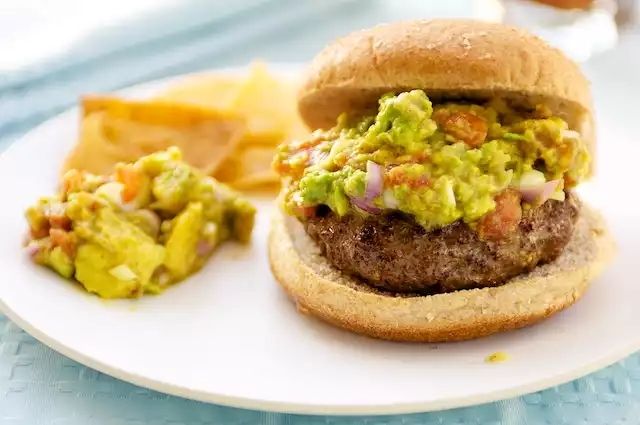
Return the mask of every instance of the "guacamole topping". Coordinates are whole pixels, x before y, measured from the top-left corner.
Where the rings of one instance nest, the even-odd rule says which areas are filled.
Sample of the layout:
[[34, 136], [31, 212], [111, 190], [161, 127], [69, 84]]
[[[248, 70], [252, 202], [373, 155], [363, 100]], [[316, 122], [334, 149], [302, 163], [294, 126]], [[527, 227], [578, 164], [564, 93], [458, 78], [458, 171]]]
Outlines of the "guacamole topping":
[[377, 115], [352, 120], [343, 114], [333, 129], [316, 131], [306, 140], [290, 142], [279, 147], [274, 160], [274, 168], [284, 179], [284, 211], [301, 218], [314, 214], [318, 206], [326, 206], [339, 216], [347, 214], [378, 214], [390, 211], [397, 211], [410, 215], [427, 230], [433, 230], [461, 220], [475, 228], [479, 223], [487, 235], [507, 219], [512, 223], [519, 220], [521, 209], [538, 206], [548, 199], [564, 200], [565, 191], [571, 189], [588, 175], [590, 157], [578, 133], [569, 130], [566, 122], [550, 113], [543, 105], [531, 110], [515, 109], [499, 98], [481, 105], [465, 103], [445, 103], [434, 105], [421, 89], [396, 94], [388, 94], [381, 97]]
[[180, 281], [201, 268], [221, 243], [231, 239], [243, 242], [250, 241], [256, 209], [237, 193], [182, 161], [181, 152], [176, 147], [141, 158], [133, 164], [119, 164], [112, 176], [98, 176], [74, 170], [65, 173], [59, 193], [39, 200], [25, 211], [30, 230], [27, 248], [36, 263], [49, 267], [65, 278], [74, 278], [89, 291], [103, 298], [120, 298], [137, 297], [147, 293], [157, 293], [169, 285]]

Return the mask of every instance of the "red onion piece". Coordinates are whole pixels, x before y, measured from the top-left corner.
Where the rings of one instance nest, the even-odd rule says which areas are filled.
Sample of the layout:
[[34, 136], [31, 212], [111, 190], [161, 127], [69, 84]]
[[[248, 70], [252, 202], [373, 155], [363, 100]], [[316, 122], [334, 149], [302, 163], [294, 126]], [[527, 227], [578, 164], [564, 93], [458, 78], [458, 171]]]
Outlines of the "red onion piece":
[[556, 190], [560, 181], [561, 180], [553, 180], [540, 185], [529, 187], [520, 188], [519, 190], [521, 194], [523, 199], [528, 203], [535, 204], [543, 204]]
[[37, 243], [31, 243], [27, 245], [26, 249], [28, 254], [31, 258], [35, 258], [38, 254], [40, 251], [41, 246]]
[[326, 159], [329, 155], [329, 153], [324, 151], [321, 151], [317, 149], [313, 149], [315, 150], [312, 150], [309, 159], [309, 163], [312, 164], [317, 164], [321, 162]]
[[370, 201], [382, 194], [383, 185], [383, 181], [382, 168], [381, 166], [372, 161], [368, 161], [366, 165], [367, 174], [366, 175], [365, 200]]
[[350, 197], [351, 202], [359, 209], [371, 214], [380, 214], [382, 211], [382, 209], [370, 203], [369, 202], [356, 197]]
[[197, 254], [201, 256], [204, 256], [210, 253], [213, 249], [213, 245], [209, 242], [203, 239], [202, 239], [198, 242], [197, 249]]

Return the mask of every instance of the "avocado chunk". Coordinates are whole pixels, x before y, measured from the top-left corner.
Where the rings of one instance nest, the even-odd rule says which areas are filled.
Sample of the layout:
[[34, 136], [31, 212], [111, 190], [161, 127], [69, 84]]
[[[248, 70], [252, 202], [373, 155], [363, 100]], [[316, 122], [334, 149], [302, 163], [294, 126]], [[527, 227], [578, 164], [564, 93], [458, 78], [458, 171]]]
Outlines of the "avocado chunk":
[[[165, 255], [165, 248], [155, 243], [151, 238], [135, 225], [119, 216], [112, 210], [103, 207], [99, 212], [94, 223], [78, 230], [87, 241], [78, 248], [75, 260], [75, 278], [90, 292], [96, 293], [103, 298], [110, 298], [133, 297], [141, 295], [148, 284], [154, 272], [163, 262]], [[111, 272], [123, 264], [133, 273], [125, 278], [117, 278], [118, 274]]]
[[202, 202], [191, 202], [187, 206], [174, 220], [174, 224], [166, 244], [166, 253], [164, 264], [166, 268], [175, 280], [179, 280], [185, 278], [192, 270], [197, 258], [197, 248], [200, 240], [204, 219]]
[[55, 247], [49, 254], [48, 259], [48, 263], [52, 269], [62, 276], [68, 279], [72, 277], [74, 273], [74, 264], [71, 258], [63, 251], [61, 247]]

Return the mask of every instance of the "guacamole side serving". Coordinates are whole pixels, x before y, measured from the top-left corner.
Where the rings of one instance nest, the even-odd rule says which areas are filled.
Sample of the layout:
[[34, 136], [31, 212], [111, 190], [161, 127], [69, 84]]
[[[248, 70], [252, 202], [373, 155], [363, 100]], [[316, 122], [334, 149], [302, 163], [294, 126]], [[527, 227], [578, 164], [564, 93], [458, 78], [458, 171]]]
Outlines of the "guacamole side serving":
[[181, 152], [176, 147], [141, 158], [133, 164], [119, 164], [113, 176], [98, 176], [74, 170], [68, 171], [63, 177], [61, 187], [57, 195], [40, 199], [25, 212], [29, 228], [28, 250], [36, 263], [49, 267], [65, 278], [75, 278], [86, 290], [104, 298], [133, 298], [148, 293], [159, 293], [169, 285], [179, 282], [200, 269], [221, 243], [231, 239], [245, 244], [251, 239], [256, 209], [236, 192], [182, 161]]
[[399, 211], [410, 215], [428, 231], [439, 228], [460, 220], [474, 227], [485, 217], [497, 209], [504, 210], [509, 202], [523, 203], [523, 209], [538, 205], [549, 199], [564, 200], [565, 190], [571, 189], [588, 174], [589, 155], [578, 134], [569, 130], [566, 122], [552, 115], [542, 106], [529, 110], [519, 110], [498, 99], [481, 105], [465, 103], [446, 103], [434, 105], [421, 89], [396, 94], [389, 94], [381, 97], [377, 115], [362, 118], [355, 122], [342, 115], [333, 129], [315, 131], [309, 139], [280, 145], [274, 159], [274, 168], [284, 178], [284, 211], [302, 218], [313, 214], [318, 206], [324, 205], [340, 216], [347, 214], [377, 214], [387, 211]]

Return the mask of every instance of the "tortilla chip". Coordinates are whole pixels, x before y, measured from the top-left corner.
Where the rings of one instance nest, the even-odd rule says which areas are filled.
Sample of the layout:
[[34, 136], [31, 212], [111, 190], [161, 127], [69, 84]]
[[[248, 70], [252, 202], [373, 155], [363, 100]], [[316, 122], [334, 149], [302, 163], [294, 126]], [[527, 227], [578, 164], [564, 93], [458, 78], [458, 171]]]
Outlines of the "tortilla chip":
[[282, 142], [296, 122], [300, 122], [298, 115], [296, 97], [297, 81], [284, 81], [270, 74], [265, 64], [261, 62], [256, 62], [252, 64], [248, 80], [242, 88], [236, 101], [233, 105], [235, 110], [247, 117], [247, 132], [242, 144], [264, 144], [274, 146]]
[[258, 186], [273, 185], [279, 184], [279, 176], [272, 170], [271, 165], [275, 151], [271, 147], [265, 146], [246, 146], [239, 149], [237, 153], [228, 159], [218, 170], [214, 176], [217, 180], [227, 183], [235, 188], [242, 189], [253, 188]]
[[186, 103], [204, 107], [215, 107], [245, 116], [247, 128], [236, 151], [222, 162], [214, 174], [215, 178], [236, 188], [244, 190], [273, 186], [279, 187], [279, 178], [271, 169], [271, 162], [277, 145], [284, 142], [305, 137], [310, 133], [298, 115], [296, 98], [299, 81], [285, 80], [269, 73], [267, 66], [261, 62], [253, 62], [248, 76], [243, 77], [209, 74], [189, 77], [181, 82], [177, 83], [156, 99], [166, 102]]
[[79, 142], [65, 162], [64, 171], [75, 168], [97, 174], [110, 174], [117, 162], [132, 162], [143, 156], [175, 146], [181, 149], [185, 161], [209, 174], [213, 174], [224, 160], [231, 154], [239, 143], [244, 132], [245, 125], [242, 117], [236, 114], [190, 105], [148, 101], [132, 101], [109, 97], [87, 97], [82, 100], [82, 121]]
[[244, 84], [245, 84], [244, 78], [238, 76], [212, 75], [203, 74], [191, 76], [173, 85], [159, 96], [154, 99], [166, 102], [197, 105], [201, 107], [213, 108], [217, 110], [232, 111]]
[[276, 147], [285, 138], [296, 121], [301, 122], [297, 116], [296, 103], [296, 95], [297, 85], [289, 82], [285, 83], [268, 72], [266, 65], [261, 62], [256, 62], [252, 65], [248, 76], [244, 77], [223, 75], [206, 74], [189, 77], [185, 80], [172, 86], [155, 99], [165, 102], [182, 103], [215, 108], [243, 115], [247, 121], [247, 129], [242, 141], [241, 145], [262, 144]]
[[[187, 161], [209, 173], [222, 182], [244, 190], [258, 187], [279, 186], [279, 178], [271, 169], [271, 163], [277, 144], [308, 136], [308, 130], [298, 115], [296, 97], [299, 81], [286, 80], [271, 74], [264, 63], [255, 62], [246, 76], [215, 74], [194, 75], [174, 84], [153, 100], [144, 102], [127, 101], [109, 97], [88, 97], [82, 100], [83, 118], [80, 142], [68, 159], [64, 169], [77, 168], [99, 173], [109, 173], [116, 162], [132, 160], [174, 144], [181, 148]], [[240, 116], [245, 120], [244, 130], [233, 131]]]

